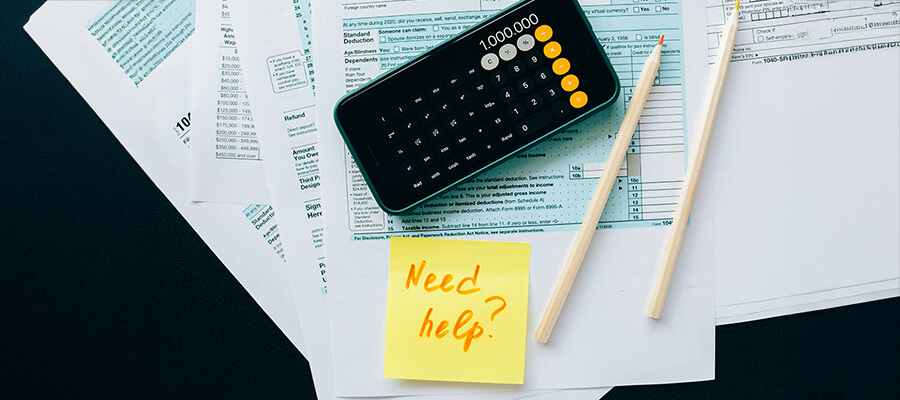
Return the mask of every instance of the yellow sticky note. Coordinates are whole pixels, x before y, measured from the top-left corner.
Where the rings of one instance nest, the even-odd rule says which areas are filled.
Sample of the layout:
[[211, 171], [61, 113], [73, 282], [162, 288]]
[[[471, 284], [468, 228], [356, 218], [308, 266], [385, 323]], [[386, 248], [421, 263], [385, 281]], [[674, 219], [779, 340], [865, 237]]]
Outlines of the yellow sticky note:
[[522, 243], [393, 237], [390, 243], [390, 264], [388, 288], [385, 354], [385, 378], [523, 384], [526, 331], [530, 244]]

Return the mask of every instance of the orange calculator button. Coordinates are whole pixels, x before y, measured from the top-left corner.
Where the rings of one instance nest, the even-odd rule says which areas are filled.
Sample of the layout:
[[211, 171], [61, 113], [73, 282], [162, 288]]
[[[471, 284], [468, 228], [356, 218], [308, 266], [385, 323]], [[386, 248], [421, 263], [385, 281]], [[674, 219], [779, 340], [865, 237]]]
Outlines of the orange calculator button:
[[573, 108], [580, 108], [587, 104], [587, 96], [585, 92], [581, 91], [577, 91], [571, 95], [570, 99], [570, 103]]
[[543, 52], [546, 57], [550, 59], [556, 58], [561, 52], [561, 47], [559, 43], [555, 41], [547, 43], [544, 47]]
[[562, 79], [561, 86], [564, 91], [571, 92], [577, 88], [579, 84], [579, 80], [577, 76], [571, 74], [566, 76]]
[[552, 67], [553, 71], [558, 75], [562, 75], [566, 73], [570, 70], [570, 62], [565, 58], [559, 58], [553, 62]]
[[541, 42], [545, 42], [551, 38], [553, 33], [552, 29], [547, 25], [542, 25], [536, 29], [534, 37]]

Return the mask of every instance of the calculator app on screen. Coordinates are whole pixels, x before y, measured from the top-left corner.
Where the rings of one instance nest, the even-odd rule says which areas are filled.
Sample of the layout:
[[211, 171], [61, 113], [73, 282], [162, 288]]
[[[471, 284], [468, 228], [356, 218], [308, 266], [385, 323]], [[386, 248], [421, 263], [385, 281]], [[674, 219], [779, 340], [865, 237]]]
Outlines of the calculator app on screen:
[[401, 213], [449, 190], [534, 144], [614, 102], [620, 91], [618, 79], [602, 47], [597, 41], [583, 12], [575, 0], [524, 0], [347, 95], [335, 107], [335, 120], [376, 201], [387, 213]]

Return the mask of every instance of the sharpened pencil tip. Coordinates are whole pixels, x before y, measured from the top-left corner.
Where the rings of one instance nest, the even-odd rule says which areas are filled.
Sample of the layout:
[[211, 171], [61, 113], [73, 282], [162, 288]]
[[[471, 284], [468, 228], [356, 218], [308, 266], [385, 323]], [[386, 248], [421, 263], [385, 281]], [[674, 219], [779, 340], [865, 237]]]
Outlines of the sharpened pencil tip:
[[739, 6], [740, 0], [738, 0], [736, 3], [734, 8], [737, 10]]
[[662, 45], [664, 39], [664, 35], [663, 34], [658, 43], [658, 45]]

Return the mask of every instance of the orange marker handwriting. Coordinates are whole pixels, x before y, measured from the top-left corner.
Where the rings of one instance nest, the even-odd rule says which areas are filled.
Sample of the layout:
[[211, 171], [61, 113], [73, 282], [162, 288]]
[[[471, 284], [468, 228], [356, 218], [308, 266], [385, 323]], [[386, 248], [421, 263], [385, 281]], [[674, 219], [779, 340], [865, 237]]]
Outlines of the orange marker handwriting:
[[[452, 274], [448, 274], [444, 275], [439, 284], [435, 285], [437, 281], [437, 275], [433, 273], [429, 273], [425, 278], [423, 285], [423, 289], [427, 292], [433, 292], [439, 289], [444, 293], [448, 293], [454, 290], [454, 286], [458, 294], [463, 295], [471, 294], [482, 290], [476, 286], [480, 269], [480, 265], [476, 265], [473, 274], [460, 280], [457, 285], [451, 284], [454, 278]], [[408, 291], [411, 285], [417, 287], [426, 265], [426, 261], [424, 259], [418, 267], [412, 263], [406, 281], [405, 287]], [[473, 288], [467, 289], [463, 289], [463, 284], [470, 283]]]
[[[481, 337], [484, 332], [484, 328], [476, 320], [469, 329], [463, 330], [472, 318], [474, 314], [473, 310], [467, 309], [460, 314], [455, 323], [452, 332], [452, 336], [458, 340], [464, 340], [463, 347], [463, 352], [468, 352], [471, 345], [472, 340]], [[433, 330], [436, 338], [441, 339], [447, 335], [449, 326], [449, 320], [441, 320], [438, 324], [436, 329], [434, 329], [434, 322], [431, 317], [434, 307], [428, 309], [425, 316], [419, 332], [419, 337], [430, 337]]]

